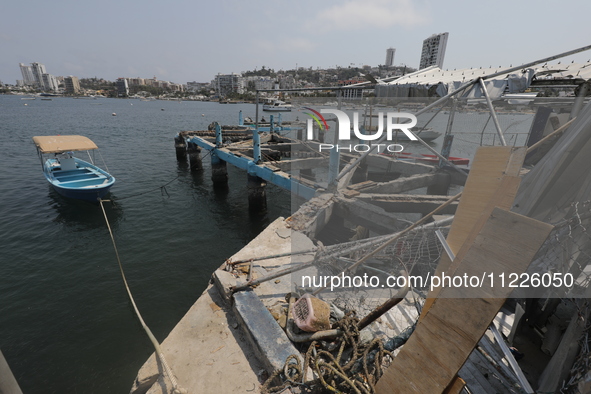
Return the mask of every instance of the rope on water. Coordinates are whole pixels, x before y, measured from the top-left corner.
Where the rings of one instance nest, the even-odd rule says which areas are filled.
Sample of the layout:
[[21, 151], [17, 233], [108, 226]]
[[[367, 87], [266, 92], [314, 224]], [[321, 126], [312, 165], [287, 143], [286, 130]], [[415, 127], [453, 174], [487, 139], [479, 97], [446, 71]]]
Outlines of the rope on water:
[[101, 200], [99, 201], [108, 230], [111, 238], [121, 275], [129, 298], [136, 314], [143, 328], [153, 345], [157, 356], [163, 366], [167, 376], [168, 376], [173, 386], [173, 394], [184, 394], [188, 392], [184, 389], [179, 387], [177, 380], [166, 360], [158, 342], [149, 328], [144, 321], [135, 302], [132, 294], [127, 282], [126, 278], [118, 252], [118, 251], [114, 237], [104, 206], [103, 202], [108, 200]]
[[150, 193], [157, 190], [161, 190], [162, 195], [166, 194], [168, 198], [170, 195], [167, 190], [166, 187], [167, 186], [173, 182], [179, 179], [180, 175], [163, 185], [157, 187], [153, 189], [143, 192], [128, 196], [117, 198], [112, 198], [112, 201], [119, 201], [125, 199], [139, 196]]

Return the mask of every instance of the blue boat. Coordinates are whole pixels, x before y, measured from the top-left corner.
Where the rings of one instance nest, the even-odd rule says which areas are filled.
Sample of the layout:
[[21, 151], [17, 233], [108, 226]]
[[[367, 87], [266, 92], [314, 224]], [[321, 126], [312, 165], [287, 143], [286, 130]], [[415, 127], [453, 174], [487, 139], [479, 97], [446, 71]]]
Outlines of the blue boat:
[[[90, 153], [98, 149], [95, 143], [86, 137], [77, 135], [68, 135], [64, 136], [37, 136], [33, 138], [42, 165], [44, 176], [57, 192], [65, 197], [96, 202], [108, 193], [115, 182], [115, 178], [106, 171], [95, 165]], [[90, 163], [75, 156], [72, 152], [87, 151]]]

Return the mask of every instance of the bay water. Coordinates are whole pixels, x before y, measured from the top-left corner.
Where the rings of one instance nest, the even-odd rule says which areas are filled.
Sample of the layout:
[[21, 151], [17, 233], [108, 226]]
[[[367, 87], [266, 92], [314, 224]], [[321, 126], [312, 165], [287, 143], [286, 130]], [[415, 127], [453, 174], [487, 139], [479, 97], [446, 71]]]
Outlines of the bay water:
[[128, 393], [138, 370], [154, 350], [131, 308], [119, 271], [114, 251], [100, 206], [85, 202], [66, 199], [57, 194], [45, 180], [32, 138], [37, 135], [77, 134], [87, 136], [98, 145], [107, 168], [117, 179], [108, 197], [117, 200], [115, 204], [105, 203], [106, 210], [130, 287], [141, 313], [158, 340], [162, 341], [204, 290], [214, 269], [253, 238], [278, 216], [289, 216], [290, 200], [289, 194], [272, 185], [267, 186], [268, 211], [258, 215], [249, 214], [245, 172], [228, 165], [229, 180], [228, 189], [214, 189], [210, 177], [210, 159], [205, 157], [203, 173], [191, 173], [187, 164], [179, 164], [176, 159], [173, 137], [181, 130], [205, 130], [210, 123], [237, 124], [239, 110], [254, 118], [255, 106], [251, 104], [223, 105], [209, 102], [145, 101], [126, 99], [80, 99], [55, 97], [51, 100], [21, 100], [21, 96], [0, 95], [0, 143], [4, 168], [0, 175], [0, 347], [23, 391], [28, 393]]
[[[238, 112], [255, 119], [255, 106], [251, 104], [220, 104], [211, 102], [145, 101], [129, 99], [80, 99], [56, 97], [51, 100], [21, 100], [21, 96], [0, 95], [0, 143], [4, 168], [0, 173], [0, 347], [24, 393], [128, 393], [139, 368], [154, 350], [136, 318], [122, 282], [113, 248], [100, 206], [61, 197], [45, 181], [32, 139], [35, 135], [79, 134], [89, 137], [98, 145], [106, 167], [118, 180], [108, 196], [116, 201], [105, 205], [129, 285], [144, 319], [159, 341], [163, 340], [205, 289], [214, 269], [245, 245], [277, 217], [290, 215], [290, 195], [271, 184], [267, 184], [268, 211], [261, 214], [249, 214], [245, 172], [228, 165], [229, 182], [227, 188], [214, 188], [210, 178], [210, 159], [205, 157], [203, 172], [191, 173], [187, 163], [177, 163], [173, 138], [180, 130], [205, 130], [212, 121], [231, 125], [238, 124]], [[476, 147], [483, 143], [494, 144], [496, 134], [488, 114], [458, 113], [454, 124], [457, 132], [451, 154], [471, 158]], [[512, 133], [507, 139], [510, 145], [523, 145], [533, 114], [512, 113], [500, 116], [502, 128]], [[447, 125], [447, 117], [441, 116], [430, 125], [443, 133]], [[431, 153], [416, 143], [407, 149], [416, 153]], [[284, 120], [306, 115], [295, 112], [282, 114]], [[442, 137], [430, 144], [436, 151], [441, 149]]]

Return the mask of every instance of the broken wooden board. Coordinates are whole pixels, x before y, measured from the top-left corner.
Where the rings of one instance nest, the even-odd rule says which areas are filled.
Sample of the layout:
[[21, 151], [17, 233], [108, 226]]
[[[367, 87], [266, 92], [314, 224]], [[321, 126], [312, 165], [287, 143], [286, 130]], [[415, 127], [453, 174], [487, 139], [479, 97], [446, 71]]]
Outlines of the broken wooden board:
[[[481, 147], [477, 151], [456, 212], [447, 240], [452, 252], [457, 253], [465, 243], [471, 244], [478, 231], [474, 229], [480, 229], [495, 207], [507, 209], [511, 208], [521, 181], [520, 172], [526, 152], [526, 148], [498, 147]], [[439, 275], [443, 272], [453, 274], [457, 265], [452, 267], [452, 262], [448, 254], [444, 254], [440, 259], [435, 275]], [[438, 294], [439, 288], [430, 291], [418, 321], [424, 317]], [[459, 379], [455, 379], [448, 388], [447, 394], [457, 394], [463, 386]]]
[[491, 200], [501, 185], [504, 176], [518, 176], [525, 156], [526, 148], [522, 147], [518, 148], [499, 146], [493, 147], [482, 147], [477, 150], [460, 202], [458, 206], [454, 220], [446, 240], [455, 254], [459, 250], [467, 237], [471, 232], [476, 222], [490, 204], [496, 202]]
[[[513, 289], [496, 282], [496, 286], [485, 280], [482, 286], [464, 288], [442, 287], [437, 298], [417, 326], [414, 332], [376, 385], [376, 393], [442, 393], [454, 380], [458, 372], [490, 324]], [[525, 271], [537, 252], [552, 230], [553, 226], [499, 208], [495, 208], [470, 245], [464, 245], [469, 248], [462, 256], [455, 257], [459, 262], [454, 276], [464, 277], [464, 275], [488, 278], [487, 273], [521, 273]]]
[[[511, 209], [520, 182], [519, 173], [525, 156], [526, 148], [500, 147], [482, 147], [477, 150], [468, 178], [455, 214], [454, 220], [446, 240], [452, 251], [457, 255], [467, 238], [476, 236], [474, 228], [479, 220], [486, 220], [495, 206], [506, 209]], [[452, 273], [450, 257], [444, 254], [440, 259], [436, 272], [439, 276], [443, 272]], [[427, 311], [437, 295], [438, 288], [429, 293], [421, 314], [421, 319]]]

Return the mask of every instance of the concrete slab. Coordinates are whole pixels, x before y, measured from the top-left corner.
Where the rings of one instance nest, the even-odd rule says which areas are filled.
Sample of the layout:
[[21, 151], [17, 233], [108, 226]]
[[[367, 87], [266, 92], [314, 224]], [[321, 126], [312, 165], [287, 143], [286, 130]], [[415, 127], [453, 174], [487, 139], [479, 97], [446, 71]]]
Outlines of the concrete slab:
[[267, 310], [258, 297], [253, 291], [242, 291], [234, 294], [234, 310], [236, 318], [240, 321], [240, 325], [244, 330], [259, 359], [264, 364], [269, 375], [275, 371], [283, 368], [287, 359], [291, 355], [296, 355], [300, 360], [301, 366], [305, 362], [299, 351], [297, 351], [285, 333], [277, 323], [269, 311]]
[[[236, 275], [218, 268], [213, 277], [216, 286], [210, 285], [168, 336], [161, 345], [163, 352], [181, 387], [193, 394], [204, 393], [260, 392], [261, 377], [266, 375], [264, 371], [281, 363], [282, 355], [275, 355], [272, 362], [263, 358], [269, 356], [250, 345], [270, 341], [281, 341], [281, 330], [268, 311], [259, 307], [261, 314], [267, 314], [266, 324], [273, 332], [265, 331], [268, 338], [259, 337], [254, 340], [242, 331], [244, 323], [255, 326], [243, 318], [249, 316], [248, 307], [257, 303], [250, 299], [255, 293], [239, 296], [233, 311], [228, 287], [246, 280], [246, 274], [240, 274], [237, 279]], [[231, 261], [246, 260], [253, 258], [290, 252], [294, 250], [307, 250], [315, 247], [309, 238], [299, 232], [290, 230], [284, 218], [278, 218], [244, 248], [231, 257]], [[140, 370], [131, 390], [131, 394], [159, 394], [172, 392], [172, 385], [168, 377], [163, 375], [163, 370], [153, 354]], [[257, 287], [254, 291], [262, 297], [256, 300], [268, 307], [284, 299], [285, 295], [291, 288], [289, 277], [285, 276]], [[285, 257], [254, 262], [255, 274], [261, 276], [290, 265], [310, 260], [314, 255], [301, 255], [293, 258]], [[277, 350], [292, 352], [293, 345], [288, 341]], [[237, 308], [242, 310], [242, 319], [235, 317]]]
[[[164, 354], [181, 387], [193, 394], [244, 392], [251, 390], [257, 393], [260, 383], [257, 374], [263, 367], [252, 350], [229, 309], [224, 304], [220, 295], [213, 286], [209, 286], [181, 320], [161, 345]], [[163, 368], [157, 363], [154, 353], [141, 368], [131, 390], [131, 394], [139, 394], [143, 393], [156, 394], [172, 392], [172, 385], [169, 379], [162, 374]]]

